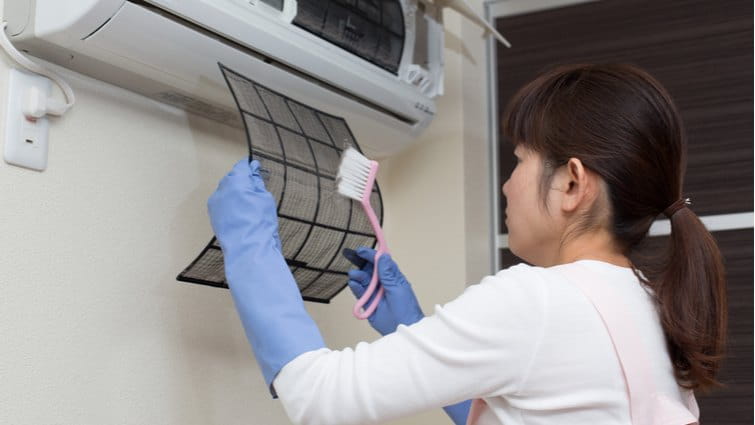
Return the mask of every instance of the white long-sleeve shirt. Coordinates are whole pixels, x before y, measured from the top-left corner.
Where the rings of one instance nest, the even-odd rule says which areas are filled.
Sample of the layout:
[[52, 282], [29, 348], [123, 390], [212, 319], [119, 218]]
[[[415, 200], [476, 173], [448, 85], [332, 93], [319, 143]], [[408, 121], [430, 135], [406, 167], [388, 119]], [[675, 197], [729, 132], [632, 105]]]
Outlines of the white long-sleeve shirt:
[[[436, 306], [434, 314], [411, 326], [399, 326], [396, 332], [370, 343], [359, 343], [355, 348], [338, 351], [323, 349], [302, 354], [284, 367], [273, 382], [286, 411], [295, 424], [330, 425], [377, 423], [474, 398], [483, 398], [488, 405], [477, 424], [533, 425], [548, 424], [630, 424], [629, 400], [620, 365], [607, 331], [597, 311], [581, 291], [558, 272], [561, 267], [575, 267], [568, 264], [549, 268], [517, 265], [485, 278], [478, 284], [468, 287], [461, 296], [443, 306]], [[654, 302], [630, 269], [598, 261], [582, 260], [578, 265], [612, 286], [630, 314], [651, 355], [651, 372], [658, 389], [682, 402], [689, 395], [676, 384]]]

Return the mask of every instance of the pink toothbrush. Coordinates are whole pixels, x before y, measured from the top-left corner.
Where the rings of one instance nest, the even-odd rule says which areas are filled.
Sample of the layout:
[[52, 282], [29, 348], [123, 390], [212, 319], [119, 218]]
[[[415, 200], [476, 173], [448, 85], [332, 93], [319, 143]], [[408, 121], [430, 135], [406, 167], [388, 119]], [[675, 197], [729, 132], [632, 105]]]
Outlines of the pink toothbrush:
[[[366, 319], [375, 311], [384, 293], [384, 288], [378, 284], [378, 259], [384, 254], [389, 252], [380, 224], [370, 203], [370, 197], [379, 165], [376, 161], [370, 160], [359, 153], [356, 149], [349, 147], [343, 153], [337, 176], [337, 189], [340, 194], [360, 202], [370, 222], [377, 239], [378, 247], [374, 260], [374, 266], [371, 280], [364, 294], [356, 303], [353, 309], [354, 316], [359, 319]], [[372, 302], [362, 313], [362, 309], [378, 286], [378, 291]]]

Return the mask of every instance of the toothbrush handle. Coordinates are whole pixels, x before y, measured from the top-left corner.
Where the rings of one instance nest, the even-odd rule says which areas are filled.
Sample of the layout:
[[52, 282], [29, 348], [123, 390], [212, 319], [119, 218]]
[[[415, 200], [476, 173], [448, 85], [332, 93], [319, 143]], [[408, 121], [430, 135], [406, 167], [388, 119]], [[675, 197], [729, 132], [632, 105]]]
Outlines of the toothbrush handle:
[[[379, 250], [375, 256], [372, 277], [367, 289], [361, 298], [356, 303], [353, 309], [353, 313], [356, 318], [361, 320], [369, 318], [377, 308], [382, 298], [384, 291], [383, 285], [379, 285], [377, 261], [384, 252]], [[370, 298], [377, 287], [377, 292], [371, 304], [361, 311]]]
[[[362, 205], [375, 233], [379, 245], [374, 260], [372, 277], [370, 283], [362, 297], [358, 300], [353, 309], [353, 313], [355, 317], [362, 320], [368, 318], [375, 310], [379, 304], [384, 292], [384, 288], [379, 284], [378, 273], [378, 260], [383, 254], [388, 253], [388, 248], [381, 227], [368, 198], [362, 200]], [[364, 311], [360, 311], [375, 291], [378, 286], [378, 290], [372, 302]]]

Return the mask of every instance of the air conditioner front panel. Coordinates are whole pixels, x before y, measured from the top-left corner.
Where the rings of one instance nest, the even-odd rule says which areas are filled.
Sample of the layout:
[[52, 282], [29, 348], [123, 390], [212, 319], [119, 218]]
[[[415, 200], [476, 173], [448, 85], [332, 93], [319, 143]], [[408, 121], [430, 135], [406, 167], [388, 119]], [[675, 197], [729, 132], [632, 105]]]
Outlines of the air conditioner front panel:
[[[152, 0], [152, 3], [174, 3], [184, 8], [183, 12], [205, 14], [202, 29], [169, 11], [145, 3], [119, 0], [93, 0], [82, 3], [67, 3], [69, 28], [52, 23], [62, 4], [54, 0], [6, 0], [5, 5], [24, 2], [33, 4], [31, 18], [21, 16], [21, 32], [12, 39], [17, 46], [40, 58], [231, 125], [242, 126], [235, 105], [218, 68], [219, 61], [285, 95], [347, 119], [366, 154], [378, 158], [390, 155], [407, 146], [431, 121], [435, 108], [434, 102], [390, 72], [371, 65], [337, 46], [324, 43], [312, 34], [286, 23], [284, 19], [293, 19], [295, 12], [285, 8], [279, 21], [256, 14], [230, 19], [227, 10], [217, 7], [222, 3], [234, 3], [230, 0], [184, 0], [180, 2]], [[279, 12], [266, 4], [257, 3], [273, 12]], [[203, 28], [220, 25], [216, 32]], [[241, 11], [241, 5], [247, 2], [235, 2]], [[78, 20], [72, 11], [78, 8]]]
[[[359, 97], [391, 110], [395, 113], [407, 117], [414, 115], [417, 100], [434, 112], [434, 102], [422, 94], [419, 88], [403, 81], [404, 65], [399, 71], [402, 75], [395, 75], [334, 44], [330, 43], [311, 33], [291, 24], [292, 17], [286, 12], [269, 11], [267, 5], [261, 4], [253, 6], [245, 2], [230, 0], [201, 1], [149, 0], [150, 4], [158, 10], [184, 20], [260, 54], [304, 74], [312, 76], [333, 86], [343, 88]], [[413, 42], [413, 36], [407, 35], [406, 43]]]
[[[281, 69], [281, 65], [239, 47], [186, 26], [134, 3], [127, 2], [95, 32], [72, 46], [62, 49], [52, 41], [43, 38], [24, 36], [18, 46], [27, 49], [31, 54], [83, 73], [229, 124], [240, 126], [236, 108], [218, 69], [219, 61], [257, 79], [260, 83], [333, 114], [345, 117], [362, 143], [365, 153], [378, 158], [392, 154], [404, 147], [420, 133], [433, 116], [416, 109], [416, 97], [400, 92], [400, 86], [372, 83], [361, 85], [357, 79], [349, 83], [361, 87], [362, 93], [334, 92], [336, 88]], [[392, 109], [379, 111], [380, 104], [366, 105], [359, 98], [374, 101], [384, 98]], [[321, 61], [312, 67], [324, 67]], [[394, 96], [386, 96], [386, 91], [394, 93]]]
[[[31, 14], [26, 25], [9, 34], [13, 36], [29, 37], [32, 33], [27, 25], [33, 25], [34, 37], [42, 38], [64, 47], [73, 46], [88, 35], [94, 32], [123, 6], [127, 0], [78, 0], [74, 3], [66, 1], [9, 0], [4, 7], [6, 11], [25, 9]], [[16, 16], [5, 16], [10, 23], [15, 20]], [[14, 23], [8, 26], [19, 28]]]
[[[382, 157], [392, 152], [391, 143], [377, 142], [385, 147], [372, 148], [369, 138], [379, 134], [396, 137], [395, 148], [407, 142], [407, 134], [413, 135], [420, 120], [413, 104], [394, 103], [393, 107], [402, 106], [401, 114], [416, 121], [412, 123], [403, 122], [383, 114], [377, 114], [367, 106], [344, 97], [323, 92], [330, 90], [280, 69], [275, 66], [198, 32], [187, 29], [177, 23], [132, 4], [128, 2], [102, 29], [87, 39], [84, 44], [89, 48], [99, 50], [98, 55], [121, 56], [118, 60], [126, 66], [136, 66], [143, 73], [158, 81], [168, 78], [177, 93], [153, 92], [148, 95], [166, 100], [166, 96], [177, 97], [188, 94], [214, 105], [222, 105], [227, 111], [235, 111], [235, 106], [219, 71], [217, 61], [207, 60], [205, 55], [197, 55], [197, 52], [216, 52], [215, 57], [222, 58], [223, 63], [252, 77], [261, 83], [291, 97], [336, 115], [344, 116], [355, 129], [360, 140], [364, 139], [365, 150]], [[365, 84], [361, 89], [377, 91], [362, 96], [372, 99], [380, 97], [377, 92], [391, 88]], [[146, 57], [150, 58], [149, 63], [142, 60]], [[152, 52], [145, 55], [146, 48]], [[277, 40], [271, 40], [271, 46]]]

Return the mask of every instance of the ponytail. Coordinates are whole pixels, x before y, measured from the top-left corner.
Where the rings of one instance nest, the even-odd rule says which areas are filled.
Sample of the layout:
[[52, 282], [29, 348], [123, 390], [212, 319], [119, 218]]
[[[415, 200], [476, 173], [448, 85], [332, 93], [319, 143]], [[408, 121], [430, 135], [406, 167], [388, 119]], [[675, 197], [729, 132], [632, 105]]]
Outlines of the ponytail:
[[677, 381], [684, 387], [697, 390], [707, 390], [719, 385], [715, 378], [724, 352], [727, 322], [727, 306], [724, 268], [721, 255], [715, 240], [697, 216], [688, 208], [682, 207], [670, 214], [671, 234], [666, 254], [666, 263], [652, 284], [659, 306], [659, 311]]

